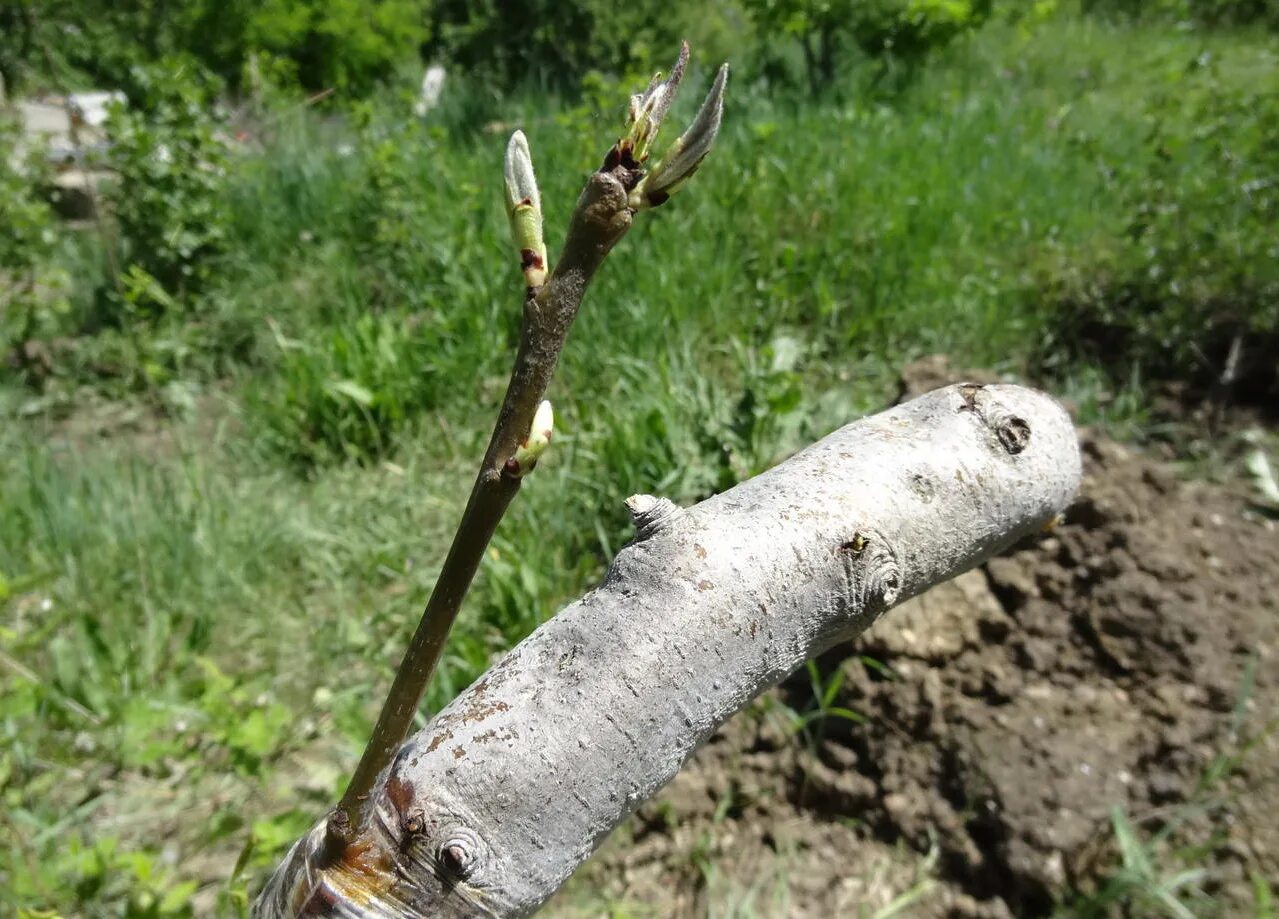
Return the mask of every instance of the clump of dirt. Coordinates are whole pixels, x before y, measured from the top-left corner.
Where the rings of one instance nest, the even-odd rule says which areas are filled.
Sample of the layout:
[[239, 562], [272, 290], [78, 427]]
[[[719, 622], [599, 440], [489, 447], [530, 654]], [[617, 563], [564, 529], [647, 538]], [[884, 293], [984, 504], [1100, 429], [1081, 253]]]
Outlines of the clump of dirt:
[[1166, 844], [1197, 843], [1208, 906], [1226, 915], [1252, 913], [1250, 874], [1279, 879], [1279, 742], [1273, 729], [1279, 704], [1275, 659], [1279, 641], [1279, 533], [1274, 522], [1252, 514], [1243, 495], [1181, 481], [1170, 469], [1107, 441], [1084, 434], [1085, 480], [1081, 496], [1058, 529], [892, 612], [854, 645], [833, 650], [816, 663], [822, 686], [838, 681], [832, 705], [865, 714], [866, 724], [832, 713], [799, 730], [791, 713], [813, 710], [811, 676], [801, 673], [724, 728], [586, 869], [582, 883], [669, 916], [731, 914], [720, 897], [749, 898], [756, 915], [834, 916], [910, 902], [909, 916], [1042, 916], [1102, 881], [1117, 863], [1110, 815], [1117, 806], [1143, 834], [1175, 824]]

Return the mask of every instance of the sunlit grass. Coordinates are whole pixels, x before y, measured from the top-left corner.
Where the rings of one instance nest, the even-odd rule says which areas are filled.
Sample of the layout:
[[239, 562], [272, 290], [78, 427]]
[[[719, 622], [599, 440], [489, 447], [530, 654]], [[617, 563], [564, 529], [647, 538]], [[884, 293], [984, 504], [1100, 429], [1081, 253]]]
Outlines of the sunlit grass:
[[[152, 328], [108, 329], [77, 341], [73, 366], [40, 393], [5, 384], [4, 407], [27, 407], [0, 420], [0, 731], [5, 835], [0, 904], [149, 917], [236, 910], [277, 851], [331, 799], [358, 749], [431, 584], [499, 401], [517, 330], [520, 290], [500, 203], [500, 157], [509, 127], [524, 125], [542, 180], [552, 254], [585, 173], [613, 139], [616, 123], [557, 100], [484, 98], [463, 88], [432, 121], [407, 121], [387, 103], [342, 120], [285, 110], [260, 127], [226, 191], [234, 238], [205, 297]], [[1061, 20], [1028, 31], [1000, 24], [948, 51], [897, 94], [871, 93], [864, 73], [818, 103], [745, 81], [732, 84], [722, 141], [690, 189], [636, 225], [591, 288], [550, 395], [557, 408], [557, 440], [504, 523], [456, 629], [427, 709], [442, 705], [503, 651], [592, 583], [629, 535], [623, 499], [640, 491], [692, 502], [767, 468], [790, 451], [890, 400], [901, 363], [934, 350], [1011, 374], [1042, 372], [1092, 420], [1137, 432], [1145, 420], [1144, 376], [1051, 357], [1059, 307], [1042, 282], [1064, 264], [1086, 274], [1111, 262], [1080, 260], [1121, 245], [1129, 214], [1114, 185], [1115, 166], [1148, 156], [1143, 106], [1154, 88], [1175, 86], [1205, 49], [1222, 58], [1221, 80], [1273, 79], [1273, 55], [1254, 39]], [[141, 420], [100, 440], [74, 424], [97, 411], [75, 387], [88, 384], [137, 408]], [[71, 318], [90, 311], [98, 267], [89, 243], [67, 255], [83, 283], [70, 299]], [[753, 904], [786, 893], [782, 878], [773, 889], [741, 893]], [[225, 883], [242, 850], [243, 871]]]

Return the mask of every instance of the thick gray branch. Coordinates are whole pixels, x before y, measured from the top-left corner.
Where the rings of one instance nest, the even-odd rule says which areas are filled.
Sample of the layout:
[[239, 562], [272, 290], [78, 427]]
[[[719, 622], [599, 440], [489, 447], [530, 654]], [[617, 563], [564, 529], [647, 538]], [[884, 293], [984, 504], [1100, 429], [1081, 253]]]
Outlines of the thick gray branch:
[[323, 826], [295, 845], [256, 907], [256, 916], [321, 915], [459, 917], [528, 915], [548, 898], [612, 828], [673, 777], [701, 741], [748, 702], [823, 649], [866, 630], [887, 608], [971, 567], [1049, 522], [1070, 502], [1079, 484], [1080, 464], [1075, 434], [1065, 411], [1045, 395], [1021, 387], [961, 385], [945, 388], [837, 431], [774, 469], [687, 510], [647, 496], [631, 500], [638, 538], [618, 555], [602, 586], [545, 623], [407, 742], [373, 789], [376, 830], [367, 848], [326, 866], [317, 860]]

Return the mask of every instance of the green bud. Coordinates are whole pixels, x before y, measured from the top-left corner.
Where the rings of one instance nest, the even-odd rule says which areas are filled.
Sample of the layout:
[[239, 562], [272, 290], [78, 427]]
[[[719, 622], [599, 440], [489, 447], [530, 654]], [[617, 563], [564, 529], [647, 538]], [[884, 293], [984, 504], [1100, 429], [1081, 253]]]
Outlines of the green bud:
[[635, 210], [661, 205], [691, 178], [710, 151], [717, 137], [722, 118], [724, 97], [729, 68], [725, 63], [719, 70], [707, 96], [690, 126], [669, 148], [655, 167], [645, 175], [630, 194], [628, 202]]
[[527, 140], [522, 132], [518, 130], [510, 137], [504, 163], [505, 194], [513, 241], [520, 256], [521, 267], [528, 287], [540, 287], [547, 278], [547, 253], [543, 237], [541, 201]]
[[528, 435], [517, 447], [513, 456], [506, 464], [507, 471], [511, 476], [521, 477], [531, 471], [535, 466], [538, 459], [549, 446], [553, 432], [553, 412], [551, 402], [544, 400], [538, 406]]
[[637, 165], [647, 160], [651, 145], [656, 138], [667, 112], [675, 97], [684, 74], [690, 55], [688, 43], [682, 41], [679, 55], [669, 77], [662, 81], [660, 72], [653, 77], [645, 92], [631, 96], [628, 114], [629, 131], [620, 145], [629, 147], [632, 158]]

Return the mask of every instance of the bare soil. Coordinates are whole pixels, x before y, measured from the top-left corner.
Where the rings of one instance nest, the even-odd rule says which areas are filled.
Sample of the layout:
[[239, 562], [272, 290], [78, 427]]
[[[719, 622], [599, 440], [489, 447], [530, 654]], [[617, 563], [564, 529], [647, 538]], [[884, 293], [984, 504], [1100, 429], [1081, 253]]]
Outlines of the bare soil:
[[1243, 492], [1182, 481], [1169, 467], [1085, 433], [1085, 483], [1079, 500], [1056, 530], [891, 612], [856, 644], [831, 651], [817, 663], [822, 686], [838, 681], [831, 703], [866, 716], [866, 724], [832, 713], [798, 729], [793, 713], [812, 712], [816, 704], [809, 674], [802, 672], [725, 726], [663, 793], [640, 809], [551, 906], [551, 915], [589, 915], [592, 895], [629, 904], [626, 915], [868, 916], [895, 903], [903, 916], [1045, 916], [1106, 881], [1118, 863], [1110, 815], [1118, 806], [1145, 837], [1165, 833], [1155, 851], [1172, 865], [1206, 867], [1202, 914], [1252, 915], [1252, 876], [1279, 882], [1279, 677], [1275, 666], [1279, 640], [1279, 534], [1274, 521], [1253, 513]]

